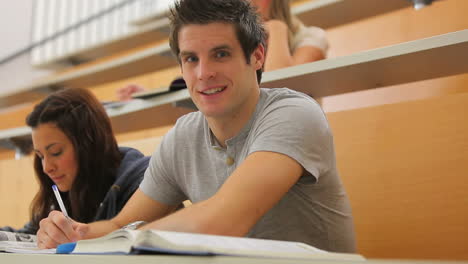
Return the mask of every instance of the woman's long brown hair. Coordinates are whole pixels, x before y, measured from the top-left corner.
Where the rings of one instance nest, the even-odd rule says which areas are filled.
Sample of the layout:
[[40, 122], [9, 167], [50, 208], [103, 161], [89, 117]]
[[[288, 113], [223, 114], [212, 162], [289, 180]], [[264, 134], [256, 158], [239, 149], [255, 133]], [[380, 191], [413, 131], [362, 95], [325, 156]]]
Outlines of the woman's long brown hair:
[[[66, 207], [70, 215], [74, 220], [86, 223], [92, 221], [103, 198], [113, 183], [122, 158], [114, 135], [110, 121], [103, 106], [89, 90], [81, 88], [69, 88], [53, 93], [37, 105], [27, 117], [26, 122], [33, 130], [44, 123], [54, 124], [70, 139], [74, 147], [78, 168], [77, 175], [65, 200]], [[31, 205], [31, 217], [33, 225], [38, 229], [40, 220], [47, 217], [52, 207], [58, 208], [51, 187], [54, 182], [44, 173], [41, 160], [37, 155], [34, 159], [34, 167], [39, 184], [39, 189]]]

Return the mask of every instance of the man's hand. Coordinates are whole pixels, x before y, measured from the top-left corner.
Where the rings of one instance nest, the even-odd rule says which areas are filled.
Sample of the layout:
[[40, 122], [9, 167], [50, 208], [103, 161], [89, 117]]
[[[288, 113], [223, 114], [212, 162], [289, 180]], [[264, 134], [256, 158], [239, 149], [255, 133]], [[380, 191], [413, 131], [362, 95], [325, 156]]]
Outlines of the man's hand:
[[37, 233], [37, 243], [38, 247], [42, 249], [47, 248], [56, 248], [60, 244], [77, 241], [78, 240], [83, 239], [88, 231], [89, 227], [87, 224], [80, 223], [72, 220], [64, 216], [61, 212], [57, 211], [52, 211], [47, 218], [42, 219], [39, 224], [39, 229]]

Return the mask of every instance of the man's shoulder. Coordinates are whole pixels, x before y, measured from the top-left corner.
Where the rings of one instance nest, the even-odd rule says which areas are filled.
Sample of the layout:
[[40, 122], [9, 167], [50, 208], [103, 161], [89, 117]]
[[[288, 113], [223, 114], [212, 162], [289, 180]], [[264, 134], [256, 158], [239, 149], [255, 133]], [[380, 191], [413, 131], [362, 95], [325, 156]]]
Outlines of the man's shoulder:
[[269, 107], [290, 105], [295, 106], [312, 107], [318, 110], [320, 109], [320, 105], [310, 96], [300, 92], [286, 88], [261, 88], [262, 105]]
[[300, 92], [286, 87], [281, 87], [283, 88], [261, 88], [260, 90], [262, 94], [268, 97], [272, 97], [274, 96], [284, 98], [284, 97], [299, 98], [311, 98], [311, 97], [305, 94]]
[[184, 115], [178, 118], [174, 127], [176, 129], [181, 129], [186, 130], [184, 129], [189, 129], [194, 130], [192, 129], [197, 128], [203, 126], [204, 122], [205, 119], [203, 115], [200, 111], [195, 111], [197, 112], [192, 112]]
[[180, 141], [186, 138], [191, 138], [199, 136], [201, 132], [202, 134], [204, 130], [205, 118], [201, 112], [197, 111], [198, 112], [192, 112], [184, 115], [178, 118], [175, 124], [169, 131], [165, 136], [165, 140]]
[[265, 89], [262, 89], [262, 97], [257, 116], [258, 115], [260, 119], [272, 119], [279, 118], [297, 122], [304, 122], [307, 120], [310, 122], [323, 122], [327, 123], [325, 114], [322, 109], [319, 103], [310, 96], [303, 93], [286, 88], [269, 88]]

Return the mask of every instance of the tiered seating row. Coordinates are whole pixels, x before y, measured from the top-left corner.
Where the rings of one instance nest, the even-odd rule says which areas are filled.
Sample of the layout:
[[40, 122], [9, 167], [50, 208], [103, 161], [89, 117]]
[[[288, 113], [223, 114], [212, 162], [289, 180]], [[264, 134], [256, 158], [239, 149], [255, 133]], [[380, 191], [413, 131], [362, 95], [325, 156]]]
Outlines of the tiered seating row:
[[[460, 74], [468, 72], [468, 60], [460, 59], [460, 54], [465, 54], [468, 49], [468, 30], [455, 32], [358, 53], [350, 55], [287, 68], [265, 73], [261, 87], [286, 87], [306, 93], [316, 98], [361, 90], [370, 89], [410, 82]], [[166, 110], [174, 103], [191, 99], [187, 90], [181, 90], [172, 93], [143, 100], [135, 100], [118, 108], [107, 110], [115, 126], [124, 128], [128, 131], [151, 127], [152, 123], [142, 116], [151, 111], [151, 120], [167, 117], [167, 111], [157, 110], [161, 106]], [[0, 142], [4, 141], [17, 136], [24, 136], [26, 129], [21, 128], [0, 131]], [[130, 115], [132, 116], [132, 125], [119, 125], [117, 121]]]
[[[175, 62], [166, 43], [122, 58], [65, 74], [60, 74], [39, 80], [25, 87], [20, 87], [14, 92], [0, 93], [0, 107], [10, 106], [25, 100], [34, 100], [46, 93], [62, 87], [85, 86], [122, 79], [140, 74], [151, 72], [175, 65]], [[357, 20], [410, 6], [410, 2], [402, 1], [386, 1], [377, 3], [372, 0], [317, 0], [307, 2], [294, 6], [293, 11], [306, 25], [320, 26], [324, 28], [335, 26]], [[98, 57], [114, 54], [136, 46], [146, 45], [167, 38], [169, 30], [168, 28], [169, 22], [167, 18], [163, 18], [144, 25], [138, 30], [126, 36], [83, 50], [79, 51], [50, 63], [59, 65], [66, 64], [70, 61], [88, 61]], [[323, 21], [328, 21], [325, 25]]]

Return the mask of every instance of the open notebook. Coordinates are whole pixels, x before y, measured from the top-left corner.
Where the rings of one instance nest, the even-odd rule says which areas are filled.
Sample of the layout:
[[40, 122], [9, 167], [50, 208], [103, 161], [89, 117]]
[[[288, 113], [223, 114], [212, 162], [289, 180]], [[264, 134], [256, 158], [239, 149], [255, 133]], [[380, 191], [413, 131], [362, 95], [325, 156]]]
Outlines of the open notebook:
[[60, 245], [57, 249], [57, 253], [86, 254], [164, 254], [187, 255], [220, 255], [229, 256], [262, 257], [305, 259], [358, 260], [365, 260], [362, 256], [355, 254], [333, 253], [324, 251], [303, 243], [283, 241], [210, 235], [176, 232], [149, 230], [133, 230], [121, 229], [99, 238], [79, 241], [75, 243], [71, 243]]
[[3, 231], [0, 231], [0, 252], [19, 253], [43, 253], [52, 254], [57, 251], [54, 249], [41, 249], [37, 248], [37, 242], [36, 244], [37, 239], [35, 235], [26, 234]]

